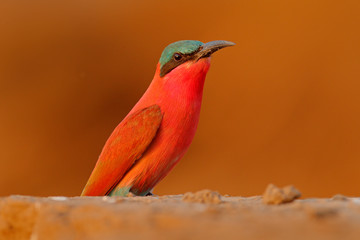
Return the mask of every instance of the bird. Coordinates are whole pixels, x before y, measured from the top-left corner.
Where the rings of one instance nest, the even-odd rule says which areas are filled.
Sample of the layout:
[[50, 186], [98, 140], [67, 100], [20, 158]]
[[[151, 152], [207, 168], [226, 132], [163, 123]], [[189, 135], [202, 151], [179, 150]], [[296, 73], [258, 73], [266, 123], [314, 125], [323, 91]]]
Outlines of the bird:
[[155, 74], [148, 88], [140, 99], [114, 130], [106, 142], [91, 174], [80, 196], [127, 196], [131, 194], [138, 196], [152, 195], [152, 189], [168, 174], [184, 155], [192, 141], [198, 125], [205, 79], [210, 66], [211, 55], [220, 49], [235, 45], [233, 42], [220, 40], [205, 43], [195, 40], [182, 40], [170, 44], [164, 49], [157, 64]]

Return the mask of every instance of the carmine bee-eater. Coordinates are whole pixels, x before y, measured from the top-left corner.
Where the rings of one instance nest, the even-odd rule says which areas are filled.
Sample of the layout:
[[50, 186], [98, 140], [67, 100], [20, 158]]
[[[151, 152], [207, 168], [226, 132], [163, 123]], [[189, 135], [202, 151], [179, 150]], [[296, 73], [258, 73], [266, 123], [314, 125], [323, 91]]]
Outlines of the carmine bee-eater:
[[150, 85], [142, 97], [118, 126], [114, 130], [105, 144], [94, 169], [83, 191], [81, 196], [126, 196], [129, 192], [142, 196], [150, 194], [155, 185], [165, 177], [186, 152], [194, 136], [198, 124], [205, 78], [210, 66], [210, 57], [215, 51], [235, 44], [227, 41], [212, 41], [205, 44], [199, 41], [191, 40], [185, 40], [170, 44], [163, 51], [156, 69], [155, 75]]

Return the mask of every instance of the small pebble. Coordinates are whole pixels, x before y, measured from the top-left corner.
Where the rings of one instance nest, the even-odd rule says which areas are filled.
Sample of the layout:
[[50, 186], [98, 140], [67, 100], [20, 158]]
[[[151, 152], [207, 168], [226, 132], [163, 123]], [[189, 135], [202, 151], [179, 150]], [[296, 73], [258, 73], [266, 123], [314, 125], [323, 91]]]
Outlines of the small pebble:
[[300, 197], [301, 197], [301, 194], [294, 186], [290, 185], [283, 188], [278, 187], [273, 184], [269, 184], [266, 189], [263, 195], [263, 202], [266, 204], [273, 204], [277, 205], [278, 204], [287, 203], [291, 202]]

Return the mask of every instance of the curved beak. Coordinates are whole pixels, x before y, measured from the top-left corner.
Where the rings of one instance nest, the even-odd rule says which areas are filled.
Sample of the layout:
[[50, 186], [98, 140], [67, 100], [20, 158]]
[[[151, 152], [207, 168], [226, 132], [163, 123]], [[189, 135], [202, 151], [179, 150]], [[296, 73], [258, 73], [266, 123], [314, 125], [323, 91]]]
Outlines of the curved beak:
[[200, 51], [199, 50], [196, 54], [196, 61], [197, 61], [202, 58], [210, 57], [212, 54], [220, 49], [231, 46], [234, 46], [235, 44], [235, 43], [228, 41], [220, 40], [216, 40], [218, 41], [213, 41], [206, 43], [205, 44], [201, 46]]

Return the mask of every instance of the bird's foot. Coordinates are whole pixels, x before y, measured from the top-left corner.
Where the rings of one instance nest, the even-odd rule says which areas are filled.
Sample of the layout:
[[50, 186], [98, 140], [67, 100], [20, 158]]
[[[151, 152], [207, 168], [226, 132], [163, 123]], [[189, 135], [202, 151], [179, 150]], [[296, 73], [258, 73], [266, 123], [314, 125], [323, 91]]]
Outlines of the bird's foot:
[[145, 196], [151, 196], [155, 197], [158, 196], [152, 193], [152, 192], [148, 192]]

